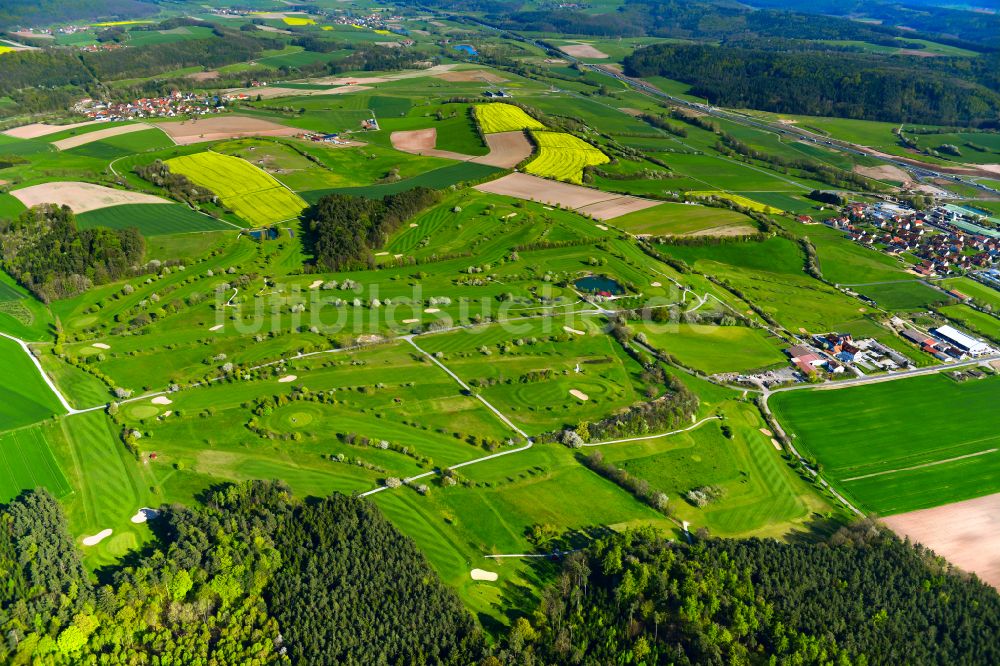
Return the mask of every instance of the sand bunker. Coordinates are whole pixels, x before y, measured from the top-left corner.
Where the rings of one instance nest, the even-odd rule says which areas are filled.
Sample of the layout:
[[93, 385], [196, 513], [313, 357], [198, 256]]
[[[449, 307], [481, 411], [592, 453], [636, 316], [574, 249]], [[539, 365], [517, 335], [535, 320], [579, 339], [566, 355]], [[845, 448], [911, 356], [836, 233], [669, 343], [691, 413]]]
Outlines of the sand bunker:
[[425, 313], [430, 314], [436, 313], [441, 311], [437, 308], [426, 308], [424, 311]]
[[407, 319], [403, 319], [402, 323], [407, 324], [411, 324], [416, 323], [420, 321], [418, 318], [411, 318]]
[[498, 573], [476, 568], [471, 570], [470, 574], [472, 579], [478, 581], [496, 581], [498, 578]]
[[902, 537], [909, 536], [911, 540], [930, 548], [962, 569], [976, 573], [983, 581], [1000, 589], [1000, 493], [974, 499], [933, 508], [920, 510], [888, 517], [882, 521]]
[[605, 59], [610, 56], [589, 44], [573, 44], [569, 45], [558, 46], [559, 50], [569, 55], [577, 58], [598, 59]]
[[775, 438], [771, 438], [771, 442], [774, 447], [777, 451], [781, 451], [782, 449], [781, 445]]
[[110, 345], [103, 343], [92, 343], [91, 346], [99, 349], [106, 350], [110, 349]]
[[151, 399], [152, 404], [161, 405], [167, 405], [172, 404], [172, 400], [171, 400], [165, 396], [157, 396]]
[[52, 143], [58, 150], [66, 150], [98, 141], [111, 137], [150, 129], [150, 126], [144, 123], [124, 125], [102, 129], [66, 138]]
[[317, 289], [323, 284], [324, 280], [321, 279], [313, 281], [309, 286], [309, 289]]
[[297, 379], [297, 375], [286, 375], [278, 379], [279, 384], [280, 383], [288, 383], [293, 381]]
[[101, 531], [95, 535], [82, 538], [82, 544], [85, 546], [92, 546], [97, 544], [112, 534], [113, 530], [109, 528]]
[[179, 145], [187, 145], [195, 143], [252, 136], [293, 136], [302, 132], [302, 130], [278, 124], [267, 120], [235, 115], [221, 115], [186, 121], [158, 123], [157, 126], [164, 131]]
[[143, 507], [138, 510], [136, 514], [131, 517], [131, 522], [137, 524], [145, 523], [149, 520], [157, 518], [159, 514], [159, 511], [147, 507]]
[[582, 401], [589, 401], [589, 396], [581, 391], [572, 388], [569, 392], [572, 396]]
[[168, 204], [172, 202], [152, 195], [110, 188], [83, 182], [49, 182], [9, 192], [29, 208], [43, 204], [67, 205], [76, 214], [123, 204]]
[[103, 121], [86, 121], [82, 122], [63, 125], [52, 125], [41, 123], [35, 123], [13, 128], [1, 133], [15, 138], [28, 139], [38, 138], [67, 130], [101, 123]]
[[411, 228], [415, 228], [419, 226], [418, 225], [417, 223], [410, 223], [409, 227]]
[[662, 286], [660, 282], [656, 281], [652, 282], [651, 282], [650, 286], [653, 287], [660, 287]]
[[661, 204], [658, 202], [631, 196], [614, 194], [567, 183], [553, 181], [523, 173], [512, 173], [504, 177], [475, 186], [480, 191], [561, 206], [587, 214], [602, 221]]
[[773, 437], [774, 433], [770, 430], [766, 428], [760, 428], [759, 430], [761, 434], [762, 434], [767, 437]]
[[578, 335], [585, 335], [585, 331], [583, 331], [569, 327], [570, 326], [563, 326], [564, 331]]
[[218, 324], [213, 326], [209, 329], [209, 330], [213, 332], [220, 330], [225, 326], [222, 324]]

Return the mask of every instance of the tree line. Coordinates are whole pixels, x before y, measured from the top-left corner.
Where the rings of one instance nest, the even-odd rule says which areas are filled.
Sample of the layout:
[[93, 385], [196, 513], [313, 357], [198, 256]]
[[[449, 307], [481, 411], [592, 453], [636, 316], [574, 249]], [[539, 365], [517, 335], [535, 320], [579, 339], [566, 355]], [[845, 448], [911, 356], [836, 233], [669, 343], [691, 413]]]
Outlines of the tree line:
[[14, 220], [0, 220], [0, 252], [3, 268], [43, 302], [69, 297], [83, 292], [93, 286], [115, 281], [132, 274], [142, 262], [145, 254], [145, 240], [137, 228], [113, 229], [101, 227], [78, 230], [73, 212], [67, 206], [44, 205], [29, 209]]
[[342, 194], [326, 195], [305, 211], [303, 218], [305, 224], [304, 245], [312, 255], [314, 265], [324, 271], [337, 271], [373, 267], [375, 262], [374, 251], [383, 247], [390, 235], [416, 214], [438, 202], [441, 194], [432, 189], [421, 187], [399, 193], [388, 195], [380, 200]]
[[816, 52], [776, 52], [720, 46], [662, 44], [637, 50], [624, 60], [626, 73], [635, 77], [663, 76], [691, 84], [691, 93], [708, 99], [712, 104], [736, 108], [752, 108], [782, 113], [843, 117], [871, 120], [969, 126], [994, 126], [1000, 113], [1000, 93], [936, 65], [916, 65], [901, 59], [888, 60], [878, 56]]

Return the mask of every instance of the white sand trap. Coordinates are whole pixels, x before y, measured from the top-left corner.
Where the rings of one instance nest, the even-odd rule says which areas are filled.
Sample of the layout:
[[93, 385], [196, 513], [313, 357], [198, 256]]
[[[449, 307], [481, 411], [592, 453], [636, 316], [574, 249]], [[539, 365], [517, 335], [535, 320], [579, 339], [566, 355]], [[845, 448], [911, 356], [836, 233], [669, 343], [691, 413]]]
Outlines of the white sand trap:
[[498, 573], [476, 568], [471, 570], [470, 574], [472, 579], [478, 581], [496, 581], [498, 578]]
[[389, 253], [386, 251], [382, 251], [384, 252], [378, 252], [373, 255], [377, 257], [382, 256], [387, 256]]
[[583, 331], [569, 327], [570, 326], [563, 326], [564, 331], [578, 335], [585, 335], [585, 331]]
[[766, 428], [760, 428], [759, 430], [764, 436], [769, 437], [773, 437], [774, 433], [770, 430]]
[[209, 329], [209, 330], [213, 332], [220, 330], [225, 326], [222, 324], [218, 324], [213, 326]]
[[95, 535], [83, 538], [82, 543], [85, 546], [92, 546], [99, 543], [113, 533], [112, 529], [108, 528], [101, 531]]
[[165, 396], [157, 396], [151, 399], [152, 404], [161, 405], [167, 405], [172, 404], [172, 400], [171, 400]]
[[316, 289], [320, 287], [323, 283], [324, 282], [321, 278], [320, 280], [316, 280], [312, 282], [309, 286], [309, 289]]
[[660, 282], [656, 281], [652, 282], [651, 282], [650, 286], [653, 287], [660, 287], [662, 286]]
[[110, 349], [110, 346], [104, 343], [92, 343], [91, 346], [99, 349], [106, 350]]
[[426, 308], [424, 311], [425, 313], [430, 314], [436, 313], [441, 311], [437, 308]]
[[589, 396], [581, 391], [572, 388], [569, 392], [572, 396], [582, 401], [589, 401]]
[[416, 318], [412, 318], [408, 319], [404, 319], [401, 323], [407, 324], [411, 324], [419, 322], [420, 320]]
[[607, 226], [599, 224], [597, 224], [596, 227], [602, 230], [607, 231], [610, 229]]
[[278, 379], [279, 384], [280, 383], [288, 383], [293, 381], [297, 379], [297, 375], [287, 375]]
[[138, 510], [130, 519], [132, 523], [139, 524], [146, 523], [148, 520], [157, 518], [159, 514], [157, 510], [145, 507]]
[[781, 445], [780, 444], [775, 438], [771, 438], [771, 442], [777, 451], [781, 451], [782, 449]]
[[172, 410], [166, 410], [160, 417], [161, 419], [166, 418], [172, 415]]
[[410, 228], [414, 228], [418, 227], [418, 224], [416, 223], [410, 223]]
[[123, 204], [171, 204], [168, 200], [155, 196], [139, 192], [121, 190], [84, 182], [64, 181], [38, 184], [9, 192], [28, 208], [43, 204], [68, 205], [72, 211], [77, 214]]

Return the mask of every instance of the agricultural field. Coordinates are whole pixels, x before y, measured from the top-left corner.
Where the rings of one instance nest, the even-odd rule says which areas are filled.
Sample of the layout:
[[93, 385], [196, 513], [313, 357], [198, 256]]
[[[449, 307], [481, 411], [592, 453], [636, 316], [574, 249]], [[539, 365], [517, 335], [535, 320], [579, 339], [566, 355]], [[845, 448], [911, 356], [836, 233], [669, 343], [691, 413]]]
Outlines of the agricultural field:
[[531, 174], [578, 184], [582, 183], [583, 169], [589, 166], [596, 166], [611, 161], [600, 149], [570, 134], [557, 132], [533, 131], [532, 137], [538, 147], [539, 155], [525, 166], [525, 171]]
[[510, 104], [493, 103], [476, 105], [474, 109], [476, 119], [483, 133], [487, 134], [523, 130], [541, 130], [545, 129], [543, 124], [530, 116], [520, 108]]
[[942, 505], [1000, 491], [998, 484], [1000, 466], [999, 435], [990, 419], [981, 417], [989, 411], [1000, 381], [995, 377], [958, 383], [942, 375], [935, 375], [836, 390], [797, 391], [774, 395], [769, 404], [788, 432], [794, 435], [796, 447], [822, 464], [825, 476], [865, 510], [887, 515]]
[[243, 159], [212, 152], [203, 152], [170, 159], [167, 163], [171, 170], [186, 176], [193, 182], [209, 189], [218, 195], [226, 206], [253, 225], [264, 226], [296, 218], [306, 205], [302, 199], [271, 176]]
[[71, 487], [55, 459], [46, 440], [47, 426], [39, 425], [0, 433], [0, 503], [6, 503], [18, 495], [21, 491], [44, 487], [57, 497], [63, 497], [71, 493]]
[[873, 299], [880, 307], [890, 310], [926, 310], [935, 304], [950, 301], [951, 297], [919, 281], [913, 280], [908, 281], [862, 286], [854, 288], [859, 292]]
[[781, 215], [783, 211], [770, 205], [764, 204], [740, 195], [718, 191], [689, 191], [687, 195], [697, 198], [715, 198], [729, 201], [739, 206], [750, 210], [770, 214]]
[[753, 221], [744, 215], [729, 209], [668, 203], [664, 203], [656, 207], [628, 214], [614, 220], [614, 225], [636, 235], [688, 235], [727, 236], [754, 233], [756, 229]]
[[651, 346], [676, 358], [684, 365], [707, 374], [726, 372], [741, 372], [787, 364], [787, 358], [782, 350], [788, 343], [771, 335], [764, 330], [739, 326], [724, 326], [689, 324], [665, 324], [646, 323], [632, 327], [638, 332], [643, 333]]
[[968, 277], [962, 277], [958, 278], [950, 278], [936, 283], [943, 288], [957, 291], [972, 298], [975, 303], [981, 306], [990, 306], [995, 312], [1000, 312], [1000, 291]]
[[233, 225], [197, 212], [181, 204], [172, 204], [152, 206], [141, 204], [124, 204], [84, 213], [77, 217], [77, 226], [82, 229], [97, 227], [105, 227], [115, 229], [135, 227], [145, 236], [212, 231], [235, 228]]
[[0, 421], [6, 430], [39, 422], [63, 411], [56, 397], [45, 383], [27, 355], [22, 351], [16, 343], [0, 335], [0, 376], [18, 378], [17, 384], [6, 386], [4, 399], [0, 405]]

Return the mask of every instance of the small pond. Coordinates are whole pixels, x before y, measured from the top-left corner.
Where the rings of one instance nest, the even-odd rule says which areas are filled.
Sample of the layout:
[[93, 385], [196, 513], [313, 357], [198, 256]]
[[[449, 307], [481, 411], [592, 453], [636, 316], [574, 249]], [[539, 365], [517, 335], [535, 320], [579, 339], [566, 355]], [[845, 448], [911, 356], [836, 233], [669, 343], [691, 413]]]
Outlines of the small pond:
[[594, 293], [605, 296], [619, 295], [623, 294], [625, 290], [620, 283], [606, 276], [600, 275], [589, 275], [578, 279], [573, 283], [576, 289], [585, 292]]
[[454, 50], [462, 51], [466, 53], [471, 56], [477, 56], [478, 52], [474, 46], [465, 44], [452, 46]]

